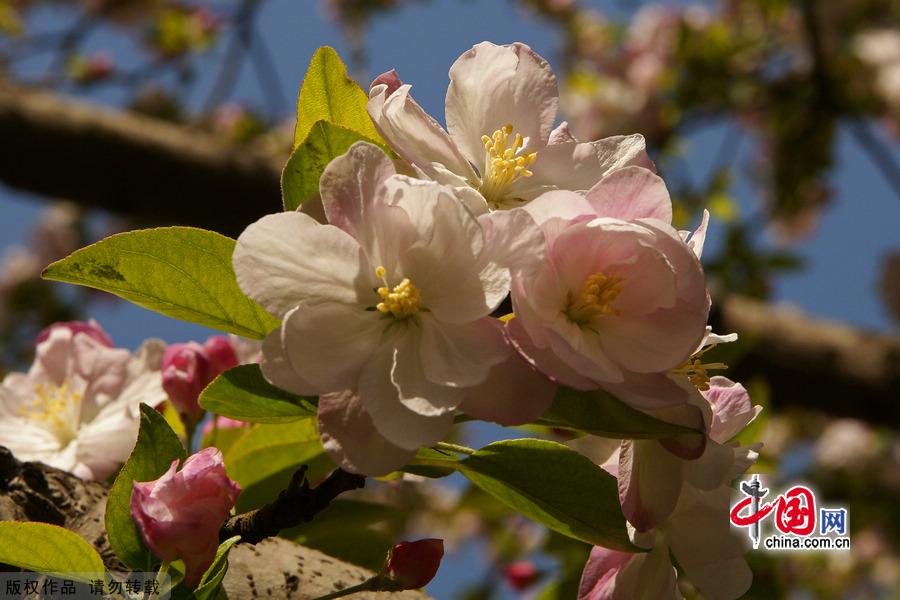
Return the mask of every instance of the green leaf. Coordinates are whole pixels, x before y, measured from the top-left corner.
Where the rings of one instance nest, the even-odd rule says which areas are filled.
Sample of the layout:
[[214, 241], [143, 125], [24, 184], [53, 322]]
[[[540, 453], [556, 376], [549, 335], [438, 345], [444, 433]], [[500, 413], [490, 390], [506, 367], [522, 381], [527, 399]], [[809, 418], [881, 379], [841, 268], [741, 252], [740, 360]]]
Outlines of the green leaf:
[[331, 160], [345, 153], [357, 141], [377, 142], [355, 131], [326, 121], [320, 120], [313, 124], [306, 138], [294, 150], [284, 168], [281, 177], [283, 204], [286, 211], [296, 210], [301, 204], [318, 194], [320, 177]]
[[126, 565], [137, 570], [147, 570], [156, 560], [145, 546], [131, 515], [131, 500], [133, 481], [144, 482], [157, 479], [167, 471], [174, 460], [185, 460], [186, 454], [181, 442], [161, 414], [145, 404], [140, 404], [141, 420], [136, 446], [110, 489], [106, 510], [105, 522], [110, 545], [117, 556]]
[[285, 488], [296, 470], [305, 464], [309, 466], [308, 477], [311, 481], [316, 481], [333, 469], [334, 465], [322, 447], [314, 418], [280, 424], [258, 424], [248, 428], [247, 432], [229, 448], [225, 458], [226, 466], [229, 476], [240, 484], [243, 490], [237, 501], [237, 512], [246, 512], [273, 500], [281, 490]]
[[431, 448], [420, 448], [411, 462], [402, 468], [401, 471], [407, 473], [429, 478], [442, 478], [451, 475], [456, 469], [458, 462], [456, 457]]
[[316, 122], [325, 121], [358, 133], [382, 146], [386, 145], [376, 129], [366, 110], [368, 95], [347, 74], [347, 69], [335, 50], [330, 47], [324, 46], [317, 49], [313, 56], [303, 81], [297, 103], [297, 124], [295, 130], [294, 145], [295, 149], [305, 140]]
[[262, 339], [278, 325], [278, 320], [242, 293], [236, 281], [231, 259], [235, 244], [234, 240], [211, 231], [187, 227], [169, 227], [133, 231], [112, 236], [77, 251], [67, 257], [48, 266], [42, 274], [45, 279], [77, 284], [109, 292], [141, 306], [168, 316], [251, 338]]
[[240, 536], [234, 536], [221, 543], [218, 548], [213, 562], [203, 576], [198, 586], [193, 593], [196, 600], [211, 600], [215, 598], [226, 573], [228, 568], [228, 555], [232, 546], [240, 540]]
[[314, 398], [301, 397], [282, 390], [272, 385], [264, 378], [257, 364], [238, 366], [220, 375], [204, 389], [199, 398], [199, 405], [212, 413], [243, 421], [261, 423], [280, 423], [315, 416], [317, 411]]
[[663, 421], [631, 407], [610, 395], [600, 390], [584, 392], [560, 387], [552, 406], [537, 423], [545, 426], [576, 430], [606, 438], [645, 439], [670, 437], [687, 434], [704, 433], [688, 427]]
[[352, 532], [344, 531], [337, 535], [317, 537], [304, 541], [303, 545], [343, 561], [377, 572], [381, 570], [384, 565], [387, 554], [395, 540], [386, 533], [370, 529], [363, 529]]
[[281, 536], [305, 545], [311, 540], [324, 538], [345, 533], [353, 533], [378, 523], [398, 516], [400, 512], [396, 507], [379, 503], [356, 500], [343, 500], [339, 499], [331, 502], [327, 507], [317, 514], [313, 520], [282, 532]]
[[476, 485], [524, 515], [564, 535], [592, 544], [625, 551], [638, 550], [629, 541], [624, 517], [620, 505], [616, 479], [582, 455], [564, 445], [549, 441], [534, 439], [519, 439], [492, 443], [461, 461], [459, 471]]
[[0, 563], [6, 564], [36, 572], [87, 582], [104, 577], [105, 569], [102, 559], [95, 549], [85, 540], [77, 534], [58, 526], [34, 522], [0, 522]]

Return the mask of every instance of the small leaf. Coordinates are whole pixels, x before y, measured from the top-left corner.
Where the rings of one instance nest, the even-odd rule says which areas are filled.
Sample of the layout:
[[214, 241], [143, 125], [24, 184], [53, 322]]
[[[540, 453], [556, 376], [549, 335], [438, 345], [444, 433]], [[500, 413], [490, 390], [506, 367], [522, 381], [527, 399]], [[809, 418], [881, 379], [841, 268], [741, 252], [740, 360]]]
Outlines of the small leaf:
[[368, 97], [358, 84], [348, 77], [346, 67], [334, 49], [330, 47], [324, 46], [317, 49], [313, 56], [303, 81], [297, 103], [297, 124], [295, 129], [294, 148], [298, 147], [307, 137], [314, 124], [318, 121], [325, 121], [356, 132], [380, 145], [386, 145], [377, 131], [366, 109]]
[[143, 307], [171, 317], [256, 339], [263, 339], [279, 322], [260, 306], [245, 296], [237, 284], [231, 260], [235, 245], [234, 240], [211, 231], [187, 227], [168, 227], [133, 231], [112, 236], [77, 251], [67, 257], [48, 266], [42, 274], [45, 279], [77, 284], [109, 292]]
[[315, 399], [298, 396], [282, 390], [272, 385], [264, 378], [258, 364], [238, 366], [220, 375], [204, 389], [199, 398], [199, 405], [212, 413], [243, 421], [261, 423], [278, 423], [292, 421], [316, 415]]
[[322, 120], [312, 125], [306, 138], [294, 150], [284, 168], [281, 177], [283, 204], [286, 211], [296, 210], [301, 204], [313, 197], [319, 192], [319, 182], [322, 174], [331, 160], [345, 153], [357, 141], [376, 142], [356, 131]]
[[322, 447], [314, 419], [303, 420], [280, 424], [258, 424], [248, 428], [247, 432], [229, 448], [225, 458], [228, 475], [242, 486], [243, 490], [237, 501], [237, 512], [246, 512], [273, 500], [281, 490], [285, 488], [296, 470], [306, 463], [310, 468], [307, 475], [309, 480], [316, 481], [333, 469], [334, 465]]
[[156, 560], [144, 544], [131, 513], [131, 501], [133, 482], [155, 481], [169, 469], [173, 461], [185, 459], [186, 455], [181, 442], [161, 414], [145, 404], [140, 404], [141, 418], [139, 433], [135, 447], [110, 490], [106, 509], [105, 522], [110, 545], [117, 556], [126, 565], [137, 570], [147, 570]]
[[0, 563], [6, 564], [39, 573], [63, 577], [69, 579], [87, 582], [104, 577], [105, 569], [102, 558], [90, 544], [77, 534], [58, 526], [34, 522], [0, 522]]
[[218, 548], [213, 562], [203, 576], [198, 586], [194, 592], [194, 596], [195, 600], [211, 600], [215, 598], [226, 573], [228, 568], [228, 555], [232, 546], [240, 540], [240, 536], [234, 536], [221, 543]]
[[698, 431], [688, 427], [663, 421], [633, 408], [623, 402], [600, 390], [584, 392], [561, 387], [558, 392], [552, 406], [537, 423], [545, 426], [576, 430], [606, 438], [645, 439], [671, 437], [679, 435], [699, 433]]
[[590, 543], [624, 551], [636, 551], [627, 534], [626, 525], [620, 505], [616, 479], [582, 455], [563, 445], [550, 441], [534, 439], [519, 439], [492, 443], [461, 461], [459, 470], [477, 486], [526, 516], [564, 535]]

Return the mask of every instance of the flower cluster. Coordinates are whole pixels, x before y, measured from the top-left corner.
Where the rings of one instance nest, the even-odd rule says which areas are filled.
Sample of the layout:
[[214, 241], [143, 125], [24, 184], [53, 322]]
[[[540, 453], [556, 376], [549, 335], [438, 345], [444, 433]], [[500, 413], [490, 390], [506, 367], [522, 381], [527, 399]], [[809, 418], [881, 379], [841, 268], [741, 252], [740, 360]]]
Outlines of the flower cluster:
[[[548, 408], [559, 385], [582, 390], [606, 390], [634, 408], [694, 429], [698, 434], [671, 440], [615, 441], [614, 456], [599, 461], [618, 477], [623, 511], [649, 554], [629, 555], [598, 548], [585, 576], [582, 597], [608, 598], [607, 589], [675, 592], [670, 547], [703, 589], [722, 560], [734, 571], [722, 598], [743, 593], [746, 580], [741, 548], [732, 545], [715, 555], [692, 555], [696, 539], [663, 534], [699, 513], [719, 520], [717, 543], [732, 544], [722, 512], [730, 480], [752, 463], [757, 448], [734, 448], [726, 442], [754, 416], [745, 389], [710, 373], [725, 366], [702, 358], [713, 345], [736, 338], [712, 334], [706, 325], [710, 302], [700, 261], [709, 215], [693, 233], [673, 228], [671, 200], [637, 134], [580, 143], [564, 123], [554, 129], [558, 98], [555, 78], [546, 61], [522, 44], [500, 46], [483, 42], [462, 55], [450, 69], [445, 130], [416, 103], [394, 70], [374, 79], [367, 108], [379, 132], [401, 159], [397, 164], [375, 145], [360, 141], [326, 167], [320, 181], [323, 223], [300, 211], [267, 216], [243, 231], [232, 259], [240, 288], [283, 322], [263, 343], [262, 372], [273, 384], [299, 394], [319, 396], [319, 429], [326, 449], [344, 469], [382, 476], [406, 464], [418, 449], [442, 440], [459, 414], [512, 426], [535, 420]], [[651, 578], [630, 575], [645, 568], [655, 569]], [[513, 311], [501, 307], [508, 297]]]

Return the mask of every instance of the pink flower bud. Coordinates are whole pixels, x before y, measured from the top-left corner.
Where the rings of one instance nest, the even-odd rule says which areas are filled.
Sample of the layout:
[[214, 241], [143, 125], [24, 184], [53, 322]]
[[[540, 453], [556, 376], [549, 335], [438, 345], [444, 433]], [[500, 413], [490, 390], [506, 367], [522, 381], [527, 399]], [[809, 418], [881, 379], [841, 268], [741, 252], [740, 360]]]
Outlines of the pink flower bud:
[[213, 336], [206, 341], [203, 347], [206, 356], [210, 366], [211, 376], [213, 378], [228, 370], [237, 366], [240, 362], [236, 352], [230, 340], [225, 336]]
[[221, 430], [242, 428], [248, 426], [248, 422], [241, 421], [222, 416], [218, 416], [214, 419], [210, 419], [203, 425], [202, 434], [205, 436], [211, 434], [214, 428], [214, 427], [221, 431]]
[[228, 516], [241, 490], [240, 486], [226, 475], [222, 454], [217, 448], [207, 448], [186, 459], [181, 470], [177, 471], [178, 460], [174, 461], [168, 471], [157, 480], [148, 482], [134, 482], [131, 503], [131, 513], [146, 545], [160, 559], [170, 562], [179, 558], [185, 562], [185, 583], [192, 587], [196, 586], [213, 561], [219, 542], [219, 531]]
[[36, 344], [40, 344], [49, 338], [51, 331], [58, 328], [64, 328], [70, 330], [73, 335], [80, 333], [84, 333], [96, 341], [105, 346], [110, 348], [114, 347], [111, 339], [95, 320], [91, 320], [87, 322], [81, 321], [60, 322], [52, 324], [41, 331], [38, 335], [36, 340]]
[[379, 85], [383, 84], [387, 86], [386, 95], [388, 97], [394, 93], [402, 84], [402, 83], [395, 69], [389, 71], [381, 74], [372, 81], [370, 88]]
[[203, 348], [198, 344], [192, 342], [185, 344], [174, 344], [167, 347], [163, 355], [162, 366], [162, 375], [163, 387], [178, 412], [187, 417], [196, 420], [202, 416], [203, 410], [198, 403], [198, 397], [201, 392], [212, 379], [210, 372], [210, 365]]
[[400, 585], [400, 589], [419, 589], [431, 581], [437, 572], [444, 552], [443, 540], [430, 538], [411, 542], [400, 542], [393, 547], [388, 558], [385, 573], [389, 579]]
[[519, 561], [506, 566], [503, 571], [504, 576], [509, 586], [516, 590], [525, 590], [534, 584], [540, 578], [540, 573], [532, 562], [528, 561]]

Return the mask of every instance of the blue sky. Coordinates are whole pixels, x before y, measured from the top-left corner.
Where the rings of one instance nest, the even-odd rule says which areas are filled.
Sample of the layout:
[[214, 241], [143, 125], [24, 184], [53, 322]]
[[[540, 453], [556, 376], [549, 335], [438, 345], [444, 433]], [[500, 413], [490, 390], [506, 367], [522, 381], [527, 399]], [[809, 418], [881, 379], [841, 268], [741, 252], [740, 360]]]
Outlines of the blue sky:
[[[797, 305], [812, 314], [882, 330], [892, 325], [877, 296], [877, 266], [879, 257], [889, 249], [900, 247], [900, 199], [892, 194], [885, 181], [846, 133], [841, 131], [834, 174], [835, 200], [823, 215], [817, 231], [794, 247], [806, 260], [807, 268], [799, 274], [782, 277], [775, 286], [775, 299]], [[404, 80], [414, 84], [413, 94], [425, 109], [442, 121], [448, 67], [459, 54], [479, 41], [526, 42], [556, 66], [555, 50], [559, 40], [554, 30], [527, 16], [505, 0], [433, 0], [422, 5], [414, 3], [388, 19], [377, 20], [367, 36], [370, 76], [395, 67]], [[323, 17], [316, 1], [268, 0], [257, 24], [275, 58], [277, 69], [285, 90], [287, 108], [291, 106], [309, 60], [316, 47], [328, 43], [345, 55], [348, 51], [338, 29]], [[171, 342], [207, 336], [206, 329], [174, 321], [123, 303], [97, 306], [95, 316], [119, 344], [135, 348], [145, 337], [160, 337]], [[22, 243], [42, 204], [42, 200], [0, 186], [0, 251], [9, 244]], [[467, 581], [477, 581], [485, 568], [478, 552], [466, 552], [453, 558], [428, 591], [439, 598], [446, 598]], [[703, 132], [689, 140], [688, 160], [697, 173], [703, 173], [716, 152], [725, 129], [718, 127]], [[246, 68], [239, 80], [235, 99], [264, 107], [254, 75]], [[131, 52], [130, 43], [113, 36], [97, 36], [87, 47], [112, 49], [118, 54]], [[735, 191], [745, 212], [751, 210], [756, 200], [745, 179], [739, 178]], [[116, 105], [121, 99], [116, 92], [106, 91], [92, 96], [94, 100]], [[215, 68], [202, 73], [201, 90], [208, 88], [215, 74]], [[42, 19], [49, 27], [58, 21], [51, 11]], [[755, 152], [751, 144], [743, 144], [742, 159]], [[216, 210], [213, 199], [198, 198], [198, 202], [210, 202], [210, 210]], [[900, 160], [900, 151], [894, 143], [894, 153]], [[712, 244], [717, 240], [713, 223]], [[280, 207], [273, 202], [272, 212]]]

